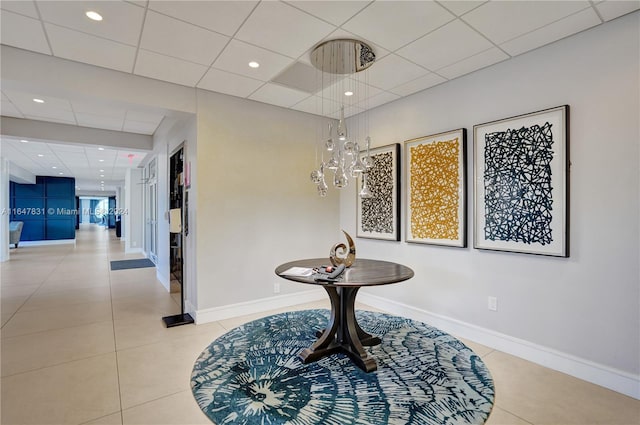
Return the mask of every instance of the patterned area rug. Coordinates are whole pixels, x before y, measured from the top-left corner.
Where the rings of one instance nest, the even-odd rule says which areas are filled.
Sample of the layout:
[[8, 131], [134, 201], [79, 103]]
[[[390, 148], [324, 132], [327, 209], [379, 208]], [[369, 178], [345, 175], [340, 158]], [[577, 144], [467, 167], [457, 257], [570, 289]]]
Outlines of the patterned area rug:
[[491, 410], [494, 400], [494, 386], [489, 372], [480, 358], [459, 340], [437, 329], [423, 323], [391, 315], [362, 311], [356, 313], [357, 320], [364, 330], [382, 338], [381, 345], [365, 348], [377, 360], [378, 370], [370, 373], [363, 372], [344, 354], [335, 354], [304, 366], [297, 356], [300, 350], [311, 345], [315, 339], [315, 330], [324, 329], [329, 317], [328, 310], [307, 310], [279, 314], [253, 321], [232, 330], [214, 341], [200, 356], [195, 363], [191, 379], [192, 391], [203, 412], [217, 425], [246, 424], [334, 425], [435, 424], [484, 424]]

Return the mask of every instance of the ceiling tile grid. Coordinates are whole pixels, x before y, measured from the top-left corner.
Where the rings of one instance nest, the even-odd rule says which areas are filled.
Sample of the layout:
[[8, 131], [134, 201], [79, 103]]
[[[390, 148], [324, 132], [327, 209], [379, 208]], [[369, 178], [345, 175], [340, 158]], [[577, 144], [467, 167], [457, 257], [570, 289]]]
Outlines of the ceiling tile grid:
[[[454, 0], [386, 1], [382, 0], [314, 1], [299, 0], [195, 1], [187, 0], [113, 1], [1, 0], [0, 5], [0, 42], [5, 45], [189, 87], [195, 87], [315, 114], [337, 117], [340, 105], [333, 100], [332, 90], [310, 82], [319, 72], [310, 66], [310, 51], [323, 41], [340, 38], [356, 38], [367, 42], [376, 54], [376, 62], [353, 88], [354, 96], [345, 102], [347, 116], [390, 102], [505, 60], [640, 9], [640, 0], [617, 1], [558, 0], [554, 1], [521, 0], [517, 1]], [[165, 115], [149, 109], [147, 115], [126, 105], [102, 105], [99, 98], [85, 103], [62, 94], [54, 98], [2, 88], [1, 115], [152, 135]], [[100, 164], [86, 151], [88, 164], [73, 166], [89, 180], [92, 169], [102, 166], [107, 176], [117, 168], [125, 168], [136, 161], [126, 156], [114, 155], [109, 164]], [[17, 161], [42, 172], [49, 164], [25, 154], [26, 145], [18, 142], [3, 150], [16, 155]], [[98, 11], [104, 18], [99, 22], [90, 21], [84, 14], [90, 10]], [[43, 98], [45, 104], [34, 104], [33, 97]], [[249, 61], [259, 62], [259, 68], [249, 68]]]
[[203, 65], [209, 66], [226, 45], [230, 39], [226, 36], [217, 33], [152, 11], [148, 11], [146, 17], [140, 43], [140, 48], [176, 58]]

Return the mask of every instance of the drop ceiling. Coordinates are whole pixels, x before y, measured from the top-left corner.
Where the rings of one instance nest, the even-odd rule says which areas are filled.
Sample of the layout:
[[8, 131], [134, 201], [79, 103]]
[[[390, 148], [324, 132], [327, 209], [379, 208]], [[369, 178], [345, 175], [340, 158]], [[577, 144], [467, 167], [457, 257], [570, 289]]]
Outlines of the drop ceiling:
[[[364, 40], [372, 46], [377, 58], [365, 80], [349, 81], [356, 93], [349, 102], [346, 115], [353, 115], [508, 59], [639, 9], [640, 1], [381, 1], [3, 1], [1, 5], [1, 44], [56, 57], [186, 86], [208, 90], [315, 114], [335, 116], [337, 106], [329, 101], [330, 88], [323, 90], [310, 82], [312, 73], [318, 74], [310, 64], [309, 55], [314, 46], [327, 39], [354, 38]], [[6, 116], [151, 135], [165, 116], [155, 111], [122, 108], [97, 101], [79, 101], [64, 96], [48, 97], [42, 105], [32, 102], [39, 94], [13, 88], [2, 91], [1, 115]], [[70, 152], [79, 163], [61, 161], [68, 145], [60, 144], [49, 148], [71, 174], [80, 179], [88, 178], [95, 147]], [[3, 140], [3, 155], [27, 155], [35, 144]], [[109, 151], [113, 179], [121, 179], [120, 168], [137, 165], [123, 160], [123, 154], [114, 149]], [[42, 173], [54, 165], [29, 158], [33, 165], [23, 159], [22, 167]], [[104, 20], [95, 23], [84, 15], [89, 10], [100, 12]], [[250, 61], [259, 62], [259, 68], [248, 67]]]

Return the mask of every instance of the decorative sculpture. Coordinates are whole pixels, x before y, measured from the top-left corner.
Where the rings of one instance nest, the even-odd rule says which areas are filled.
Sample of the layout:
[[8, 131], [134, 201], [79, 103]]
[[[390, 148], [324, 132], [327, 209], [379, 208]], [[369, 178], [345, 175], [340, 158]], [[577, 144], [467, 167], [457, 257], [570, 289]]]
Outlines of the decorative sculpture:
[[355, 262], [356, 255], [355, 245], [351, 237], [346, 231], [342, 230], [345, 235], [349, 245], [348, 252], [346, 245], [342, 243], [335, 244], [331, 249], [330, 254], [330, 260], [334, 267], [343, 264], [348, 268]]

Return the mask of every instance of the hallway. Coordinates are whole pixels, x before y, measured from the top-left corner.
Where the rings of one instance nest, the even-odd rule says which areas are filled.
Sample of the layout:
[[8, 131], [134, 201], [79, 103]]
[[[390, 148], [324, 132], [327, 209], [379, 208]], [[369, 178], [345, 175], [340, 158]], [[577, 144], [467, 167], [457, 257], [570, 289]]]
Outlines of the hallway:
[[[115, 237], [115, 232], [93, 225], [83, 225], [78, 233], [76, 245], [22, 246], [11, 250], [10, 262], [0, 263], [2, 314], [1, 347], [1, 423], [5, 425], [22, 424], [181, 424], [211, 424], [198, 407], [191, 392], [189, 380], [194, 361], [206, 346], [223, 333], [249, 320], [287, 310], [328, 307], [328, 302], [323, 301], [199, 325], [190, 325], [166, 329], [160, 317], [179, 313], [179, 305], [155, 278], [155, 268], [110, 271], [110, 261], [138, 257], [124, 255], [124, 243]], [[640, 424], [640, 402], [614, 392], [475, 343], [463, 341], [480, 356], [490, 369], [496, 386], [496, 402], [487, 425], [550, 424]]]
[[195, 359], [202, 349], [225, 330], [220, 323], [165, 329], [160, 317], [179, 313], [180, 307], [155, 278], [156, 268], [110, 271], [110, 261], [141, 257], [124, 254], [124, 243], [115, 237], [115, 232], [95, 225], [83, 225], [77, 236], [76, 245], [22, 246], [10, 251], [11, 259], [1, 265], [2, 289], [2, 424], [121, 424], [123, 419], [128, 423], [158, 423], [170, 420], [171, 415], [178, 415], [175, 423], [209, 423], [193, 401], [188, 380]]

